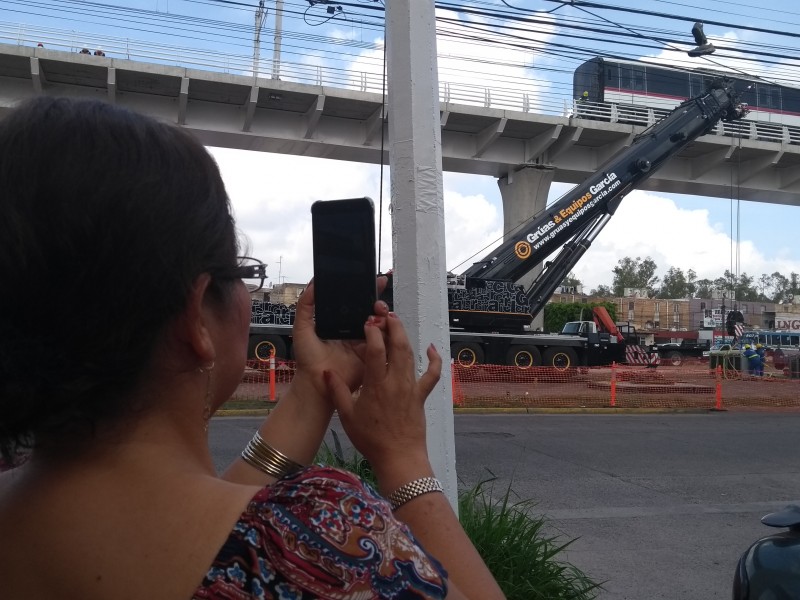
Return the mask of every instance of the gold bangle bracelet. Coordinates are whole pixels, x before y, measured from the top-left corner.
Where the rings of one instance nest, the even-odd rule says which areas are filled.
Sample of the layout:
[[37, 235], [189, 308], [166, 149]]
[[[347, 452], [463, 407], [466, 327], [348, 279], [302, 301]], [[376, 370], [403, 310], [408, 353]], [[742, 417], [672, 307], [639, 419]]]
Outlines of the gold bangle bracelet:
[[304, 468], [302, 465], [294, 461], [264, 441], [257, 431], [241, 454], [242, 459], [250, 465], [266, 474], [279, 479], [297, 472]]

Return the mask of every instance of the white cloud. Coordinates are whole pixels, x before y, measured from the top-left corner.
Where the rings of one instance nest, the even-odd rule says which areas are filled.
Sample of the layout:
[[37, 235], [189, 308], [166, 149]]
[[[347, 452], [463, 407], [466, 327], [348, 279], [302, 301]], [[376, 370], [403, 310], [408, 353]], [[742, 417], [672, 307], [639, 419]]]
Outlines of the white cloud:
[[[698, 279], [720, 277], [726, 270], [736, 270], [735, 244], [732, 251], [730, 227], [727, 223], [711, 222], [708, 210], [688, 210], [680, 208], [674, 200], [650, 192], [634, 191], [624, 199], [615, 215], [574, 270], [579, 279], [590, 289], [602, 284], [611, 285], [613, 278], [612, 269], [622, 257], [651, 257], [659, 267], [657, 274], [662, 277], [670, 267], [678, 267], [687, 273], [690, 268], [696, 272]], [[765, 255], [752, 239], [742, 238], [739, 247], [739, 272], [758, 278], [761, 274], [779, 271], [783, 273], [800, 272], [800, 261], [790, 257], [784, 248], [772, 256]]]
[[[339, 161], [217, 148], [209, 148], [220, 167], [233, 208], [237, 223], [250, 254], [268, 263], [268, 274], [272, 283], [279, 283], [279, 276], [287, 281], [301, 283], [310, 279], [312, 271], [310, 206], [315, 200], [370, 196], [375, 204], [376, 212], [380, 213], [379, 166]], [[481, 195], [467, 195], [445, 190], [446, 264], [451, 267], [477, 253], [480, 258], [485, 252], [484, 247], [501, 238], [502, 217], [495, 204]], [[389, 168], [384, 174], [381, 270], [391, 269], [391, 222], [389, 214]], [[445, 175], [445, 179], [467, 177], [462, 175]], [[462, 272], [470, 262], [458, 269]]]
[[[533, 62], [536, 55], [534, 51], [511, 48], [491, 43], [493, 35], [490, 22], [473, 16], [468, 21], [443, 23], [438, 24], [439, 34], [437, 38], [438, 74], [441, 95], [450, 102], [483, 106], [488, 102], [490, 106], [522, 110], [524, 105], [524, 94], [528, 96], [530, 111], [549, 112], [553, 110], [549, 81], [534, 78]], [[350, 74], [349, 86], [357, 87], [365, 86], [366, 91], [381, 92], [382, 88], [383, 40], [379, 38], [374, 41], [380, 47], [364, 51], [344, 68]], [[526, 32], [526, 43], [533, 47], [542, 46], [551, 38], [556, 27], [552, 25], [541, 25], [538, 30]], [[438, 10], [437, 15], [453, 18], [454, 12]], [[560, 111], [560, 104], [555, 102], [556, 109]], [[476, 38], [487, 38], [486, 43]], [[469, 39], [458, 39], [465, 35]]]
[[464, 196], [457, 192], [445, 190], [445, 225], [447, 253], [447, 268], [457, 273], [461, 273], [473, 263], [486, 255], [490, 249], [502, 241], [503, 217], [497, 206], [481, 195]]
[[377, 202], [377, 168], [348, 162], [216, 148], [209, 148], [220, 166], [233, 207], [238, 227], [249, 242], [249, 253], [267, 263], [270, 282], [279, 283], [279, 276], [291, 282], [305, 282], [312, 275], [311, 250], [310, 207], [315, 200], [370, 196]]

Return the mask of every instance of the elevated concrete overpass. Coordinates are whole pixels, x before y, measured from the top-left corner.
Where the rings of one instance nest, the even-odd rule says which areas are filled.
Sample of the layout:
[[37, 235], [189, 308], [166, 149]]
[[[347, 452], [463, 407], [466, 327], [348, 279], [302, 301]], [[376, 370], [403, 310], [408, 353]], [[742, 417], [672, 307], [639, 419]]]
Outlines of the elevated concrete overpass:
[[[0, 111], [37, 94], [95, 97], [125, 106], [190, 129], [205, 145], [372, 163], [389, 160], [380, 156], [381, 134], [387, 123], [381, 94], [376, 93], [106, 57], [18, 45], [0, 44]], [[451, 171], [498, 177], [503, 198], [507, 229], [543, 208], [551, 180], [572, 183], [581, 182], [608, 158], [626, 146], [658, 116], [651, 111], [625, 117], [623, 108], [610, 105], [597, 107], [597, 120], [441, 102], [443, 169]], [[643, 184], [642, 189], [728, 198], [734, 194], [742, 199], [791, 205], [800, 204], [800, 131], [771, 124], [746, 123], [739, 126], [727, 124], [690, 145]]]

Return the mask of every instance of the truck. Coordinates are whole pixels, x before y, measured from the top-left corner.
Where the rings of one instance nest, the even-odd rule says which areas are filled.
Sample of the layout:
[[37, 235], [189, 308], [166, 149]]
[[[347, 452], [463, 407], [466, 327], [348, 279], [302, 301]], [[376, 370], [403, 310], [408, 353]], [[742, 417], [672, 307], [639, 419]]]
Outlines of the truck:
[[[748, 112], [729, 80], [717, 79], [702, 93], [682, 103], [670, 113], [634, 138], [630, 146], [619, 151], [583, 182], [534, 216], [488, 255], [473, 264], [463, 274], [448, 274], [447, 285], [451, 357], [463, 366], [487, 363], [521, 367], [548, 366], [563, 369], [573, 366], [592, 366], [631, 361], [630, 357], [649, 354], [649, 350], [639, 346], [634, 331], [626, 337], [609, 317], [594, 317], [593, 326], [569, 326], [564, 332], [552, 334], [530, 331], [530, 325], [615, 212], [622, 199], [683, 148], [702, 135], [711, 132], [720, 120], [731, 121], [743, 118]], [[250, 335], [250, 356], [257, 358], [272, 355], [291, 357], [291, 323], [294, 315], [292, 307], [254, 301]], [[543, 262], [543, 268], [526, 290], [516, 282]], [[392, 303], [391, 275], [384, 299]]]
[[708, 353], [712, 350], [712, 344], [711, 339], [693, 341], [684, 339], [679, 342], [662, 343], [656, 345], [660, 359], [674, 366], [680, 366], [686, 357], [699, 358], [707, 357]]

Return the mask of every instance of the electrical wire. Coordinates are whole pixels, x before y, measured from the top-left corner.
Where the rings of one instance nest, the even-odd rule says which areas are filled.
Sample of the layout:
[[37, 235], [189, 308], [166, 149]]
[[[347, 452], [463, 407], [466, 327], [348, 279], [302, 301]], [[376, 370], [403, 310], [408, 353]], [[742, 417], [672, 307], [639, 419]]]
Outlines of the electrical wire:
[[[234, 0], [226, 0], [223, 4], [229, 7], [233, 6], [237, 10], [251, 9], [252, 7], [245, 3], [241, 2], [237, 2]], [[209, 4], [209, 3], [218, 5], [222, 3], [217, 0], [184, 0], [189, 2], [198, 3]], [[495, 12], [487, 12], [485, 11], [480, 13], [481, 15], [486, 16], [494, 17], [498, 16], [502, 17], [506, 16]], [[595, 49], [590, 49], [589, 51], [584, 53], [584, 55], [592, 54], [596, 54], [599, 52]], [[602, 32], [605, 35], [610, 35], [614, 32], [610, 30], [606, 30]], [[90, 4], [94, 6], [104, 6], [99, 3], [84, 3], [86, 4]], [[504, 32], [507, 38], [508, 27], [506, 27]], [[569, 25], [567, 26], [574, 27], [580, 27], [582, 26]], [[308, 50], [308, 48], [303, 48], [303, 50]], [[157, 13], [155, 14], [159, 15], [162, 13]], [[782, 55], [781, 56], [785, 55], [785, 51]], [[444, 5], [441, 2], [440, 5]], [[495, 35], [495, 41], [497, 38]]]
[[[539, 18], [554, 11], [532, 11], [520, 16], [519, 9], [504, 1], [504, 6], [517, 13], [497, 9], [497, 5], [474, 1], [457, 5], [446, 2], [437, 2], [437, 9], [455, 11], [459, 18], [437, 17], [439, 35], [442, 39], [471, 44], [465, 51], [448, 58], [448, 64], [462, 63], [464, 68], [447, 67], [442, 73], [458, 77], [470, 75], [469, 63], [514, 67], [513, 61], [470, 56], [478, 46], [492, 47], [503, 46], [516, 51], [533, 52], [542, 59], [536, 70], [568, 74], [580, 63], [598, 54], [617, 59], [640, 59], [641, 52], [623, 52], [624, 48], [652, 50], [663, 49], [664, 43], [677, 43], [679, 34], [657, 27], [638, 27], [639, 31], [626, 31], [632, 27], [590, 14], [579, 19], [562, 12], [557, 20]], [[63, 17], [65, 6], [82, 7], [80, 13], [84, 22], [87, 9], [98, 18], [106, 17], [135, 23], [133, 30], [158, 34], [161, 27], [168, 28], [171, 36], [179, 35], [184, 39], [217, 44], [223, 37], [229, 46], [251, 49], [253, 25], [196, 18], [79, 0], [63, 0], [58, 14]], [[359, 50], [353, 41], [321, 36], [314, 38], [298, 31], [293, 32], [284, 30], [287, 57], [297, 57], [300, 62], [307, 56], [316, 55], [327, 61], [369, 61], [370, 57], [351, 50]], [[781, 61], [769, 61], [748, 56], [737, 56], [735, 60], [761, 66], [772, 65], [781, 69], [771, 68], [768, 81], [791, 84], [798, 79], [794, 61], [788, 67]], [[780, 57], [792, 57], [787, 47], [742, 42], [732, 46], [720, 44], [720, 50], [740, 54]], [[378, 3], [360, 2], [341, 5], [363, 9], [358, 15], [347, 14], [348, 21], [370, 31], [380, 20], [371, 23], [363, 15], [383, 15], [384, 7]], [[583, 40], [583, 44], [561, 44], [550, 37], [538, 41], [524, 35], [529, 29], [555, 25], [559, 28], [555, 36]], [[234, 12], [251, 11], [255, 6], [238, 0], [183, 0], [190, 3], [219, 6]], [[299, 23], [307, 5], [288, 0], [284, 14]], [[549, 84], [549, 91], [571, 99], [572, 89], [556, 77], [556, 84]], [[616, 51], [610, 54], [601, 47], [595, 47], [591, 37], [599, 37], [612, 43]], [[318, 46], [330, 48], [337, 45], [344, 50], [338, 53], [328, 51], [322, 56]], [[321, 11], [333, 5], [328, 0], [314, 3]], [[485, 73], [493, 81], [502, 80], [499, 68], [496, 73]], [[758, 75], [738, 69], [749, 79], [759, 79]], [[25, 6], [48, 6], [43, 2], [26, 2]], [[768, 52], [759, 48], [779, 48], [779, 52]], [[118, 12], [122, 8], [125, 13], [121, 20]], [[184, 25], [174, 26], [175, 19]], [[561, 1], [553, 10], [565, 5]], [[580, 32], [593, 32], [589, 36]], [[16, 4], [10, 0], [5, 4]]]
[[689, 22], [703, 21], [706, 24], [718, 26], [751, 31], [795, 38], [800, 38], [800, 34], [781, 31], [738, 24], [734, 24], [717, 21], [699, 19], [640, 9], [629, 7], [623, 7], [579, 0], [543, 0], [547, 2], [554, 2], [576, 8], [583, 9], [586, 7], [631, 13]]
[[[592, 16], [624, 29], [637, 36], [655, 41], [660, 41], [651, 37], [641, 33], [627, 26], [615, 22], [600, 15], [595, 14], [584, 7], [589, 6], [616, 9], [616, 7], [613, 8], [589, 2], [582, 2], [578, 4], [569, 1], [569, 5]], [[704, 60], [724, 69], [731, 69], [749, 78], [753, 78], [753, 75], [735, 67], [731, 67], [722, 64], [706, 56], [702, 56]], [[659, 14], [652, 11], [643, 11], [631, 9], [631, 12], [635, 12], [643, 14]], [[664, 44], [668, 48], [682, 53], [682, 49], [674, 47], [669, 44]], [[567, 3], [563, 0], [547, 0], [545, 1]], [[773, 81], [769, 82], [775, 85], [781, 85]], [[768, 80], [761, 77], [762, 80], [770, 81]]]

